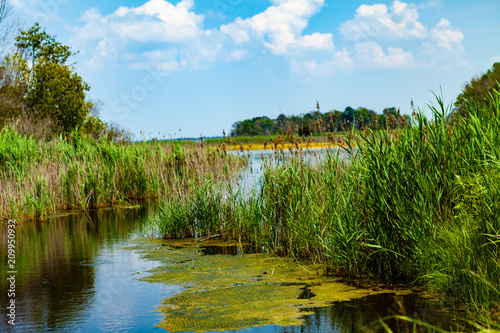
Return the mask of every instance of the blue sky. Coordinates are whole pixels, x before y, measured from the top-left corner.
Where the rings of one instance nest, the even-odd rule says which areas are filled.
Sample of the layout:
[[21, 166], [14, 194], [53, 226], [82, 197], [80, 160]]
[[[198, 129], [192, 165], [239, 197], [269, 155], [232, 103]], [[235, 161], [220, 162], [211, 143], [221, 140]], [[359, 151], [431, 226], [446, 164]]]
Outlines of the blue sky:
[[500, 1], [425, 0], [417, 1], [244, 0], [128, 0], [87, 1], [65, 0], [11, 0], [16, 15], [27, 30], [36, 20], [61, 42], [73, 47], [79, 54], [73, 58], [78, 72], [91, 87], [89, 98], [102, 101], [101, 117], [105, 121], [118, 123], [136, 134], [136, 139], [155, 137], [171, 138], [221, 135], [223, 130], [230, 132], [233, 122], [258, 116], [276, 117], [280, 114], [291, 115], [313, 111], [318, 100], [323, 112], [361, 106], [380, 112], [386, 107], [399, 107], [403, 113], [410, 114], [410, 99], [421, 109], [433, 98], [429, 90], [438, 91], [442, 88], [445, 100], [451, 102], [470, 79], [483, 73], [500, 60]]

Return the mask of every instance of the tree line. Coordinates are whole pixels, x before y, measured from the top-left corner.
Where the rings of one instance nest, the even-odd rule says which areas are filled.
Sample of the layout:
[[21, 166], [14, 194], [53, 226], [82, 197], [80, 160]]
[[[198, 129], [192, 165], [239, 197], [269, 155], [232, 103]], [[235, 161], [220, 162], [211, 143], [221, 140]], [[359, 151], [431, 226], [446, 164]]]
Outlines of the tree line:
[[[281, 134], [291, 132], [304, 136], [322, 133], [329, 133], [367, 127], [377, 129], [384, 129], [399, 126], [410, 123], [410, 116], [401, 114], [399, 109], [389, 107], [379, 113], [364, 107], [354, 109], [349, 106], [343, 111], [331, 110], [323, 114], [317, 101], [316, 110], [304, 114], [288, 116], [281, 114], [275, 119], [264, 116], [235, 122], [232, 127], [231, 136], [259, 136]], [[457, 98], [452, 111], [465, 115], [465, 108], [481, 103], [489, 103], [489, 95], [500, 89], [500, 63], [494, 63], [491, 69], [482, 75], [472, 79], [464, 88]]]
[[379, 114], [372, 110], [362, 107], [355, 109], [349, 106], [343, 111], [332, 110], [325, 113], [321, 113], [319, 103], [317, 103], [316, 110], [302, 115], [287, 116], [281, 113], [276, 119], [271, 119], [265, 116], [234, 122], [231, 133], [232, 136], [255, 136], [270, 135], [291, 132], [304, 136], [323, 133], [329, 133], [341, 131], [346, 131], [350, 129], [361, 129], [366, 127], [382, 129], [394, 127], [409, 123], [410, 119], [408, 115], [401, 115], [400, 110], [393, 107], [388, 107]]

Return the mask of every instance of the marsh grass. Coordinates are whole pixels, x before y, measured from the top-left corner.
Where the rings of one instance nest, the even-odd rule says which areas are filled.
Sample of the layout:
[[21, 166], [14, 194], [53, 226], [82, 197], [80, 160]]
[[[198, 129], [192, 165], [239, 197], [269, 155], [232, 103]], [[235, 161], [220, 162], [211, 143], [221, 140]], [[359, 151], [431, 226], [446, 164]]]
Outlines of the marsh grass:
[[40, 141], [31, 136], [23, 136], [12, 127], [5, 127], [0, 132], [0, 219], [19, 218], [25, 219], [42, 217], [57, 211], [78, 209], [85, 210], [117, 205], [126, 205], [148, 199], [168, 196], [173, 193], [188, 191], [209, 177], [216, 181], [229, 177], [241, 167], [242, 160], [210, 148], [201, 148], [200, 145], [182, 146], [177, 143], [148, 142], [129, 144], [115, 144], [104, 139], [96, 141], [75, 131], [67, 138], [59, 137], [50, 141]]
[[[434, 115], [430, 120], [422, 112], [414, 112], [413, 123], [385, 130], [365, 128], [357, 133], [351, 133], [345, 138], [346, 150], [352, 155], [348, 162], [328, 150], [323, 161], [316, 166], [306, 162], [302, 148], [291, 152], [286, 159], [283, 150], [275, 147], [275, 159], [265, 167], [261, 189], [244, 198], [229, 188], [230, 182], [213, 182], [202, 184], [192, 193], [183, 192], [179, 197], [170, 197], [164, 207], [163, 214], [157, 217], [159, 227], [164, 237], [220, 235], [254, 242], [257, 248], [263, 247], [280, 255], [323, 262], [330, 273], [350, 277], [368, 277], [396, 282], [413, 282], [449, 296], [452, 301], [465, 302], [467, 310], [477, 318], [492, 322], [498, 312], [500, 295], [500, 91], [491, 93], [489, 103], [469, 103], [469, 108], [464, 116], [453, 114], [440, 97], [436, 96], [436, 105], [428, 105]], [[179, 229], [188, 231], [179, 234]]]
[[203, 142], [207, 144], [231, 144], [235, 145], [240, 144], [262, 144], [267, 143], [271, 149], [272, 143], [280, 140], [280, 138], [284, 138], [286, 143], [293, 143], [299, 139], [303, 142], [320, 143], [328, 142], [331, 139], [336, 137], [338, 141], [340, 141], [349, 134], [346, 132], [324, 133], [315, 133], [308, 136], [299, 136], [297, 130], [294, 132], [290, 130], [288, 132], [282, 131], [281, 134], [250, 136], [240, 136], [228, 137], [205, 139]]

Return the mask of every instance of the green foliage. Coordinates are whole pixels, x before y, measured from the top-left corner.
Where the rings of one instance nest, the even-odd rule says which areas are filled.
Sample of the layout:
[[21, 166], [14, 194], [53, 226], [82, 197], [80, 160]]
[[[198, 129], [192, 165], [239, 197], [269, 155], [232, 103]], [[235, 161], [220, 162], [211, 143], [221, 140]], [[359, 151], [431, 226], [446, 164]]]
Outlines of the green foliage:
[[8, 123], [16, 123], [21, 122], [27, 132], [34, 132], [37, 127], [44, 127], [51, 126], [50, 130], [56, 133], [69, 133], [75, 128], [80, 128], [84, 127], [84, 131], [97, 138], [101, 136], [106, 130], [106, 125], [95, 116], [89, 114], [95, 109], [94, 104], [86, 100], [86, 93], [90, 88], [74, 70], [73, 65], [66, 63], [72, 54], [70, 47], [57, 42], [55, 37], [51, 36], [41, 29], [37, 22], [29, 31], [21, 31], [16, 40], [17, 52], [6, 57], [0, 67], [0, 127]]
[[276, 131], [276, 123], [269, 118], [264, 116], [265, 117], [255, 117], [255, 118], [237, 122], [233, 126], [233, 130], [232, 135], [248, 135], [252, 136], [259, 135], [268, 135]]
[[87, 117], [81, 128], [83, 132], [88, 134], [92, 136], [97, 139], [99, 138], [106, 132], [107, 126], [102, 120], [97, 117], [93, 116], [87, 116]]
[[36, 63], [42, 59], [50, 63], [59, 64], [65, 64], [69, 57], [73, 54], [69, 46], [63, 45], [55, 40], [55, 36], [51, 36], [41, 29], [37, 21], [28, 31], [21, 31], [20, 35], [16, 39], [16, 45], [20, 51], [28, 55], [32, 60], [32, 67], [34, 68]]
[[0, 128], [8, 124], [14, 124], [21, 133], [29, 135], [34, 135], [38, 138], [50, 139], [61, 133], [68, 136], [75, 127], [97, 140], [103, 137], [115, 142], [130, 142], [131, 137], [129, 133], [113, 125], [109, 125], [98, 118], [98, 107], [92, 103], [86, 100], [86, 93], [90, 88], [75, 71], [73, 65], [67, 63], [69, 58], [74, 54], [69, 47], [57, 42], [55, 37], [48, 34], [37, 23], [27, 31], [21, 31], [16, 40], [17, 52], [7, 56], [0, 65]]
[[478, 78], [472, 79], [470, 83], [466, 85], [462, 93], [457, 98], [455, 106], [460, 113], [464, 114], [466, 107], [478, 102], [483, 104], [488, 102], [489, 98], [489, 94], [499, 90], [500, 86], [500, 63], [494, 63], [492, 69], [488, 70], [485, 74]]
[[[41, 30], [40, 25], [36, 23], [29, 31], [22, 31], [16, 39], [19, 54], [26, 54], [32, 59], [32, 65], [30, 69], [25, 65], [21, 66], [24, 71], [29, 70], [25, 73], [26, 87], [24, 94], [24, 100], [31, 113], [35, 114], [37, 118], [49, 118], [53, 120], [57, 128], [66, 133], [77, 127], [82, 126], [93, 105], [86, 101], [85, 92], [91, 89], [74, 70], [74, 69], [65, 63], [72, 54], [69, 47], [57, 42], [54, 37]], [[18, 57], [20, 62], [27, 61]]]
[[44, 58], [35, 65], [31, 84], [28, 89], [25, 101], [31, 112], [38, 114], [40, 118], [48, 117], [54, 121], [56, 126], [62, 131], [67, 133], [78, 126], [82, 126], [88, 114], [92, 107], [92, 103], [85, 101], [85, 92], [90, 89], [88, 85], [84, 83], [79, 75], [73, 72], [68, 66], [48, 61]]
[[375, 111], [362, 107], [355, 110], [351, 107], [346, 107], [345, 111], [343, 112], [333, 110], [323, 114], [320, 111], [317, 103], [317, 110], [307, 113], [302, 116], [286, 116], [282, 114], [275, 119], [271, 119], [265, 116], [248, 119], [234, 123], [231, 133], [232, 136], [259, 136], [283, 134], [291, 132], [302, 136], [317, 135], [325, 133], [331, 133], [339, 131], [346, 131], [351, 128], [360, 129], [366, 127], [374, 127], [385, 128], [390, 125], [387, 120], [387, 116], [394, 116], [393, 122], [401, 125], [404, 121], [408, 124], [409, 116], [400, 114], [396, 108], [386, 108], [383, 113], [379, 115]]

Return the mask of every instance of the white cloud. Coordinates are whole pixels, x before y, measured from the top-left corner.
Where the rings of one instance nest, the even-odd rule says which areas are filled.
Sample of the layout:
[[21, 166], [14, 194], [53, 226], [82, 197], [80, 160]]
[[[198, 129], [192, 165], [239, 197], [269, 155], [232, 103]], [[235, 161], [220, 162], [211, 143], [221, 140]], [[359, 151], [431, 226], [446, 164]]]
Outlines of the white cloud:
[[443, 18], [430, 30], [420, 21], [419, 9], [436, 7], [441, 5], [441, 0], [432, 0], [416, 5], [397, 0], [389, 7], [384, 4], [362, 5], [357, 9], [353, 19], [347, 21], [340, 25], [339, 30], [345, 41], [355, 64], [357, 68], [374, 68], [378, 67], [387, 68], [391, 67], [404, 68], [419, 66], [440, 68], [444, 64], [456, 66], [462, 66], [464, 60], [460, 55], [465, 53], [462, 44], [465, 35], [457, 28], [451, 26], [449, 21]]
[[221, 32], [230, 36], [236, 44], [240, 44], [255, 40], [261, 41], [266, 48], [270, 50], [273, 54], [284, 55], [291, 52], [329, 50], [333, 49], [333, 41], [331, 33], [321, 33], [317, 32], [309, 35], [302, 35], [303, 30], [307, 27], [310, 18], [320, 10], [324, 4], [324, 0], [274, 0], [272, 6], [268, 7], [265, 11], [246, 19], [238, 18], [233, 22], [220, 27]]
[[464, 34], [457, 28], [452, 27], [449, 21], [443, 18], [442, 18], [436, 26], [431, 29], [431, 38], [437, 43], [438, 47], [443, 48], [449, 51], [464, 51], [462, 44], [464, 38]]
[[11, 5], [13, 6], [15, 10], [21, 10], [25, 8], [25, 2], [22, 0], [10, 0]]
[[[86, 64], [95, 69], [108, 63], [124, 63], [137, 70], [153, 67], [163, 68], [165, 73], [177, 71], [189, 66], [201, 69], [218, 61], [240, 61], [258, 53], [285, 57], [289, 61], [292, 72], [310, 75], [322, 75], [336, 71], [346, 71], [382, 68], [408, 68], [418, 66], [438, 66], [443, 63], [450, 63], [449, 59], [455, 56], [454, 64], [464, 59], [456, 56], [457, 50], [463, 52], [463, 33], [444, 18], [431, 29], [427, 29], [420, 20], [417, 6], [397, 0], [390, 7], [384, 4], [362, 5], [357, 9], [353, 19], [340, 24], [339, 30], [345, 42], [341, 50], [335, 48], [332, 33], [316, 32], [304, 33], [312, 17], [323, 8], [326, 0], [271, 0], [271, 5], [262, 12], [247, 18], [238, 17], [232, 22], [210, 30], [203, 29], [204, 16], [195, 13], [194, 0], [181, 0], [175, 5], [165, 0], [150, 0], [137, 7], [121, 7], [108, 15], [103, 15], [96, 9], [88, 9], [80, 19], [81, 24], [70, 28], [73, 32], [72, 46], [83, 51], [90, 50]], [[424, 7], [439, 5], [439, 0], [430, 0]]]
[[414, 64], [414, 58], [411, 52], [405, 51], [401, 48], [392, 47], [388, 47], [387, 52], [384, 51], [380, 45], [375, 42], [362, 42], [355, 45], [356, 52], [355, 56], [358, 62], [362, 63], [367, 67], [399, 68], [409, 67]]
[[142, 69], [150, 67], [159, 67], [164, 68], [166, 72], [173, 72], [188, 64], [195, 66], [201, 66], [214, 60], [221, 47], [217, 43], [217, 36], [211, 36], [211, 31], [203, 30], [203, 24], [204, 16], [194, 13], [194, 0], [182, 0], [175, 5], [165, 0], [150, 0], [137, 7], [120, 7], [109, 15], [102, 15], [98, 9], [92, 8], [84, 12], [79, 20], [80, 24], [69, 28], [73, 33], [70, 43], [77, 49], [84, 50], [92, 50], [89, 59], [85, 62], [89, 68], [97, 69], [107, 62], [124, 63], [134, 69]]
[[121, 7], [110, 15], [104, 16], [95, 8], [90, 9], [85, 12], [80, 19], [83, 25], [74, 29], [75, 37], [81, 40], [89, 40], [109, 38], [116, 38], [123, 41], [146, 42], [152, 41], [159, 42], [181, 42], [195, 37], [202, 32], [203, 15], [195, 14], [192, 10], [194, 6], [193, 0], [183, 0], [174, 6], [174, 5], [164, 0], [149, 0], [144, 5], [137, 7]]
[[398, 1], [394, 1], [393, 5], [389, 8], [385, 4], [361, 5], [357, 10], [354, 19], [344, 22], [339, 29], [345, 39], [357, 42], [376, 38], [379, 39], [394, 39], [423, 38], [427, 37], [427, 31], [425, 27], [419, 20], [419, 14], [417, 8], [413, 5]]
[[291, 68], [294, 73], [307, 76], [320, 76], [329, 75], [333, 72], [338, 71], [358, 71], [382, 68], [408, 68], [415, 65], [415, 60], [413, 54], [400, 48], [388, 47], [386, 51], [376, 42], [364, 42], [355, 44], [354, 48], [349, 50], [345, 49], [334, 52], [331, 58], [325, 59], [291, 60]]

